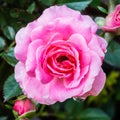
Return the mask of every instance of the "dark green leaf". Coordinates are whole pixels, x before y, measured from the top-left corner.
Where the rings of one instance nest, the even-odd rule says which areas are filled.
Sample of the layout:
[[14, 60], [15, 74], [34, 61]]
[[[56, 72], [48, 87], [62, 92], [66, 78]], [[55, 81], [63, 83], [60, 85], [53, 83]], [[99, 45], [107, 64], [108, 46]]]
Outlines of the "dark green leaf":
[[93, 7], [99, 6], [100, 4], [100, 0], [93, 0], [90, 5]]
[[6, 25], [6, 21], [5, 17], [3, 13], [0, 13], [0, 26], [3, 27]]
[[5, 41], [1, 36], [0, 38], [0, 51], [4, 49], [5, 45]]
[[116, 2], [116, 4], [120, 4], [120, 0], [115, 0]]
[[16, 81], [14, 77], [14, 74], [10, 75], [12, 76], [9, 76], [4, 85], [4, 101], [7, 101], [13, 97], [15, 97], [21, 94], [22, 92], [20, 88], [18, 83]]
[[16, 1], [14, 0], [4, 0], [9, 3], [14, 3]]
[[53, 2], [54, 4], [55, 0], [41, 0], [41, 1], [44, 5], [49, 6], [53, 5]]
[[60, 103], [57, 103], [51, 106], [53, 110], [57, 113], [59, 113], [61, 105]]
[[14, 49], [13, 48], [9, 48], [8, 50], [0, 54], [0, 55], [6, 62], [12, 66], [15, 66], [16, 62], [17, 64], [17, 59], [16, 61], [14, 54]]
[[65, 105], [65, 110], [67, 113], [68, 114], [72, 114], [74, 116], [75, 114], [75, 117], [78, 113], [79, 114], [83, 107], [83, 102], [79, 102], [75, 101], [72, 99], [70, 101], [69, 99]]
[[64, 4], [73, 9], [76, 10], [82, 11], [83, 10], [93, 1], [91, 0], [85, 0], [87, 1], [74, 2], [64, 3]]
[[112, 41], [111, 41], [108, 46], [107, 51], [105, 58], [105, 62], [106, 62], [111, 65], [116, 67], [120, 67], [120, 44], [116, 43], [118, 42]]
[[17, 5], [20, 5], [21, 7], [25, 7], [24, 6], [27, 2], [29, 0], [17, 0]]
[[94, 108], [90, 108], [83, 110], [80, 114], [80, 120], [111, 120], [109, 116], [102, 111], [102, 110]]
[[32, 14], [35, 9], [36, 5], [34, 1], [29, 7], [28, 6], [27, 12]]
[[[106, 111], [106, 112], [111, 118], [114, 118], [115, 112], [116, 112], [115, 104], [113, 99], [110, 100], [110, 99], [106, 102], [106, 104], [104, 104], [104, 107], [102, 109], [104, 109], [104, 111]], [[108, 94], [107, 95], [110, 93], [108, 92]], [[111, 97], [111, 98], [113, 98]], [[116, 91], [115, 91], [116, 92]], [[107, 96], [106, 97], [107, 97]]]
[[20, 23], [21, 21], [23, 25], [28, 23], [29, 22], [33, 21], [34, 20], [38, 17], [36, 13], [35, 15], [29, 13], [26, 11], [22, 11], [19, 13], [19, 17]]
[[14, 9], [10, 10], [10, 16], [14, 18], [18, 18], [19, 17], [19, 13], [17, 9]]
[[6, 37], [10, 40], [14, 40], [15, 36], [15, 32], [13, 28], [14, 27], [9, 26], [5, 26], [7, 27], [3, 28], [3, 32]]

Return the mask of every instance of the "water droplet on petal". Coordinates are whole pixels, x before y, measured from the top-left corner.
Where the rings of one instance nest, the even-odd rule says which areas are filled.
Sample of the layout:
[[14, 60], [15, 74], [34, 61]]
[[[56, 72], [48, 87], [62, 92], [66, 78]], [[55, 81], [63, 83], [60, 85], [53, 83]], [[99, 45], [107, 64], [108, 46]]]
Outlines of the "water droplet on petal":
[[73, 97], [73, 101], [74, 100], [78, 102], [84, 101], [86, 100], [78, 97]]

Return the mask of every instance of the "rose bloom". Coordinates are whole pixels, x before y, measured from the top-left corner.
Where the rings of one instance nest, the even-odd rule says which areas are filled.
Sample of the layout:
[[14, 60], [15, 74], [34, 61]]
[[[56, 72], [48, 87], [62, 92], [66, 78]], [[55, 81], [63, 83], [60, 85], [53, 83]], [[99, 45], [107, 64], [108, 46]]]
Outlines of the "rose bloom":
[[101, 67], [104, 58], [104, 54], [106, 50], [106, 46], [107, 44], [105, 40], [96, 34], [97, 26], [89, 16], [85, 15], [81, 15], [80, 12], [71, 9], [65, 6], [52, 6], [44, 11], [42, 15], [36, 20], [30, 23], [25, 27], [19, 30], [16, 36], [15, 56], [19, 61], [15, 67], [15, 77], [17, 81], [20, 85], [25, 95], [29, 98], [31, 98], [38, 102], [42, 104], [46, 104], [48, 105], [53, 104], [58, 101], [62, 102], [69, 98], [76, 97], [83, 99], [90, 95], [95, 96], [99, 94], [103, 87], [105, 82], [106, 77]]
[[23, 100], [16, 100], [14, 104], [13, 109], [19, 114], [17, 115], [22, 115], [29, 112], [34, 111], [35, 111], [35, 107], [31, 100], [27, 99]]
[[117, 5], [114, 11], [109, 14], [108, 15], [106, 18], [105, 22], [105, 26], [103, 28], [104, 31], [111, 32], [117, 32], [118, 28], [120, 28], [120, 4], [118, 5]]

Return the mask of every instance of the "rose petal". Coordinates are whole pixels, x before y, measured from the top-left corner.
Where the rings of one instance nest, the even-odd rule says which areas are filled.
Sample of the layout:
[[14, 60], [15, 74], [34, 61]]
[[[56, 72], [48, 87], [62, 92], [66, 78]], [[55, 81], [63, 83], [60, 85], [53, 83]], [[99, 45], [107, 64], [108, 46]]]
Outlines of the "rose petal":
[[[82, 16], [82, 25], [85, 26], [87, 26], [84, 28], [87, 28], [88, 25], [91, 29], [91, 31], [93, 34], [96, 33], [96, 32], [98, 28], [97, 24], [92, 20], [90, 16], [86, 15]], [[89, 35], [87, 34], [86, 34], [87, 36]], [[92, 27], [91, 28], [91, 26], [92, 26]]]
[[95, 77], [98, 75], [101, 68], [102, 67], [100, 67], [102, 63], [101, 62], [100, 58], [99, 57], [95, 52], [91, 51], [91, 62], [89, 66], [89, 70], [86, 76], [84, 76], [83, 81], [81, 84], [84, 84], [84, 88], [83, 89], [82, 94], [84, 94], [89, 91], [92, 87], [93, 82], [95, 81]]
[[29, 45], [31, 41], [30, 36], [29, 35], [34, 28], [38, 25], [37, 21], [34, 21], [30, 23], [24, 28], [21, 28], [17, 33], [15, 37], [15, 38], [17, 45], [15, 47], [15, 55], [17, 59], [23, 62], [25, 62], [27, 54], [27, 50]]
[[68, 43], [69, 41], [72, 45], [72, 47], [73, 45], [76, 49], [81, 50], [83, 51], [83, 50], [87, 51], [88, 49], [86, 41], [82, 35], [78, 34], [74, 34], [69, 38]]
[[46, 83], [51, 81], [53, 78], [54, 77], [50, 75], [49, 72], [45, 72], [45, 70], [43, 70], [42, 66], [43, 62], [41, 56], [43, 57], [43, 54], [42, 56], [44, 48], [40, 47], [39, 47], [36, 52], [36, 54], [37, 58], [36, 56], [37, 63], [37, 67], [35, 71], [36, 75], [36, 79], [40, 81], [42, 81], [42, 83]]
[[35, 69], [37, 64], [36, 61], [36, 52], [37, 48], [42, 47], [43, 47], [42, 44], [43, 46], [42, 42], [43, 41], [39, 39], [37, 40], [36, 40], [29, 44], [27, 57], [25, 65], [26, 65], [26, 71], [30, 74], [28, 75], [33, 75], [31, 76], [35, 75]]
[[39, 39], [40, 39], [44, 40], [44, 43], [49, 43], [55, 34], [57, 34], [57, 39], [60, 40], [67, 40], [71, 35], [74, 31], [73, 30], [71, 24], [71, 20], [73, 20], [73, 18], [68, 19], [64, 18], [60, 18], [58, 19], [57, 19], [52, 22], [51, 22], [44, 27], [39, 27], [33, 30], [31, 34], [31, 38], [32, 40]]
[[64, 18], [65, 16], [65, 18], [69, 17], [78, 18], [76, 19], [81, 19], [81, 15], [80, 12], [76, 11], [73, 10], [69, 8], [64, 5], [60, 7], [56, 6], [53, 6], [48, 9], [46, 9], [43, 13], [38, 19], [38, 20], [41, 25], [45, 25], [50, 22], [56, 19], [56, 18], [60, 18], [60, 17]]
[[[105, 42], [105, 39], [103, 42], [102, 38], [101, 38], [97, 36], [93, 35], [92, 39], [91, 40], [88, 45], [89, 48], [94, 51], [103, 59], [104, 58], [104, 54], [106, 46], [107, 46], [107, 42]], [[94, 45], [95, 45], [95, 46], [94, 47]]]
[[25, 62], [26, 59], [28, 46], [30, 42], [30, 40], [25, 31], [25, 28], [23, 28], [17, 32], [16, 36], [15, 40], [16, 38], [17, 46], [16, 45], [14, 51], [15, 53], [15, 57], [19, 60], [23, 62]]
[[86, 99], [87, 96], [91, 95], [96, 96], [100, 93], [103, 88], [105, 84], [106, 76], [102, 69], [101, 69], [99, 73], [96, 77], [94, 83], [93, 81], [92, 87], [90, 91], [81, 96], [80, 97], [80, 98], [85, 99]]
[[36, 80], [34, 77], [31, 77], [26, 74], [25, 67], [23, 63], [20, 62], [16, 65], [15, 70], [15, 77], [18, 83], [19, 81], [20, 85], [21, 86], [24, 93], [28, 98], [31, 98], [43, 104], [52, 104], [56, 101], [54, 101], [49, 98], [50, 84], [42, 84], [41, 81]]
[[92, 88], [90, 92], [90, 94], [95, 96], [99, 94], [103, 88], [105, 83], [106, 78], [105, 74], [102, 69], [101, 69], [98, 75], [99, 76], [96, 76], [95, 80], [92, 86]]

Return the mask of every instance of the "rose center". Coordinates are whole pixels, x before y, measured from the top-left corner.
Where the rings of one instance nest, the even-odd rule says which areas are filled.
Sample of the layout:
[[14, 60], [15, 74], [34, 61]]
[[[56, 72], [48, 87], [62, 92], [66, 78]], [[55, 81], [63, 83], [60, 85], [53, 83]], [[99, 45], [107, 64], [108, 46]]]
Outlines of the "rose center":
[[57, 62], [62, 62], [68, 60], [69, 60], [69, 58], [65, 56], [61, 56], [57, 58]]

